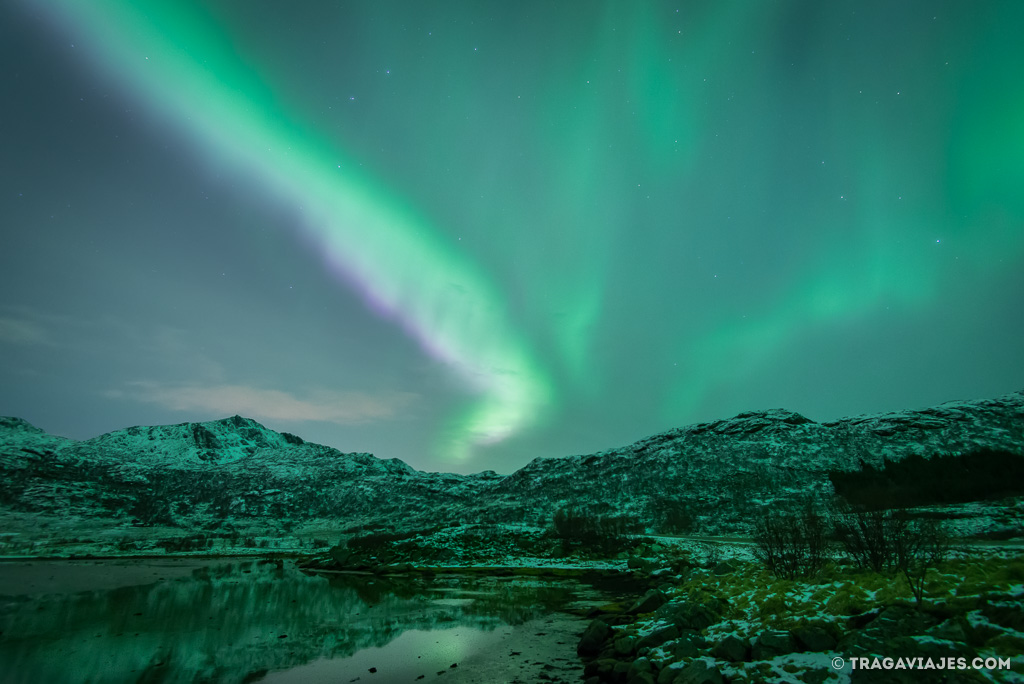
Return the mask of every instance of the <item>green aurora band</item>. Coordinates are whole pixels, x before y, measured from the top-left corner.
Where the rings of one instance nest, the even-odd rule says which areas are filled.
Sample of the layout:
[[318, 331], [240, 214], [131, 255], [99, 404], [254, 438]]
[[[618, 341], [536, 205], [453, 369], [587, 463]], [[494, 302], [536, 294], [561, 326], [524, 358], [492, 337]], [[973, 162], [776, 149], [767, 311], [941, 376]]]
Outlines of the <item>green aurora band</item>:
[[[304, 212], [303, 230], [371, 306], [392, 316], [430, 355], [447, 363], [479, 398], [454, 419], [435, 448], [442, 458], [467, 458], [474, 446], [530, 434], [535, 441], [516, 442], [523, 452], [545, 442], [542, 425], [584, 417], [638, 436], [693, 420], [724, 387], [776, 381], [778, 360], [819, 332], [893, 315], [935, 312], [961, 280], [991, 283], [1018, 264], [1024, 248], [1024, 59], [1015, 30], [1024, 23], [1024, 3], [942, 4], [933, 23], [931, 5], [909, 3], [892, 14], [888, 5], [730, 2], [667, 4], [605, 2], [586, 6], [456, 4], [447, 10], [460, 20], [418, 73], [410, 66], [404, 102], [422, 103], [424, 124], [406, 135], [416, 143], [401, 166], [411, 169], [386, 193], [332, 137], [311, 123], [309, 101], [288, 97], [232, 48], [244, 40], [186, 1], [46, 0], [60, 22], [92, 37], [87, 51], [105, 72], [185, 135], [197, 152], [254, 179], [282, 202]], [[384, 3], [380, 22], [359, 24], [373, 57], [417, 49], [395, 27], [408, 19], [409, 7]], [[476, 31], [493, 49], [488, 68], [456, 54]], [[430, 165], [448, 152], [462, 195], [430, 175]], [[373, 112], [396, 130], [414, 113], [393, 107]], [[442, 229], [452, 226], [468, 236], [465, 248]], [[317, 85], [316, 77], [290, 85], [292, 94]], [[442, 110], [439, 86], [456, 105]]]
[[230, 50], [230, 41], [195, 6], [175, 0], [143, 2], [55, 0], [61, 19], [93, 38], [88, 52], [108, 73], [189, 138], [215, 162], [252, 176], [282, 202], [302, 208], [305, 229], [322, 247], [328, 261], [359, 289], [374, 309], [395, 317], [431, 356], [448, 364], [480, 399], [464, 410], [434, 448], [449, 458], [465, 459], [474, 445], [495, 443], [540, 420], [553, 395], [551, 384], [521, 335], [514, 328], [495, 288], [478, 268], [420, 217], [357, 172], [358, 165], [292, 117], [250, 65], [241, 62]]

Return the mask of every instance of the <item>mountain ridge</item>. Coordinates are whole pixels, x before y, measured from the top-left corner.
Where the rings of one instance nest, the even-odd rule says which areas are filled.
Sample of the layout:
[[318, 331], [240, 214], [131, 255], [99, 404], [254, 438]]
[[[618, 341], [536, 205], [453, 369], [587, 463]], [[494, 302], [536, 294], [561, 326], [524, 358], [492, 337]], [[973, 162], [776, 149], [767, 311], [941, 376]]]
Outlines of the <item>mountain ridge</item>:
[[[523, 468], [538, 460], [585, 457], [638, 448], [687, 434], [692, 435], [709, 432], [720, 434], [751, 434], [765, 430], [772, 432], [788, 426], [811, 424], [831, 428], [869, 424], [868, 429], [881, 436], [890, 436], [902, 428], [911, 427], [921, 429], [941, 428], [945, 426], [937, 417], [968, 420], [966, 413], [992, 407], [998, 408], [1015, 407], [1017, 416], [1024, 420], [1024, 389], [997, 397], [974, 400], [953, 400], [925, 408], [861, 414], [825, 421], [816, 421], [797, 412], [782, 407], [744, 411], [730, 418], [699, 422], [673, 428], [638, 439], [632, 443], [587, 454], [538, 457], [527, 463]], [[361, 453], [381, 461], [402, 463], [410, 470], [427, 473], [449, 474], [445, 471], [419, 471], [398, 457], [384, 459], [367, 452], [342, 452], [336, 448], [307, 441], [297, 435], [268, 428], [254, 419], [236, 415], [199, 422], [192, 421], [151, 426], [134, 426], [118, 429], [85, 439], [75, 439], [51, 434], [20, 417], [0, 416], [0, 438], [4, 438], [6, 430], [45, 435], [54, 440], [63, 440], [70, 444], [94, 443], [111, 445], [122, 434], [138, 435], [143, 430], [149, 435], [172, 433], [175, 428], [193, 429], [197, 445], [215, 449], [221, 446], [216, 439], [221, 432], [214, 427], [232, 425], [260, 447], [283, 446], [282, 441], [294, 445], [306, 444], [343, 453]], [[469, 477], [495, 473], [487, 470], [463, 475]], [[277, 439], [266, 439], [271, 434]]]
[[800, 498], [827, 502], [834, 493], [830, 473], [882, 467], [886, 460], [988, 449], [1024, 452], [1024, 390], [992, 399], [948, 402], [919, 410], [896, 411], [818, 422], [786, 409], [749, 410], [734, 417], [676, 428], [598, 453], [536, 458], [507, 476], [488, 471], [469, 475], [420, 471], [397, 459], [384, 460], [367, 453], [347, 453], [269, 429], [252, 419], [235, 416], [209, 421], [125, 428], [82, 441], [53, 436], [19, 418], [0, 418], [0, 515], [23, 534], [54, 537], [37, 529], [44, 521], [62, 529], [89, 526], [130, 536], [135, 528], [162, 528], [165, 534], [239, 535], [241, 531], [262, 530], [271, 535], [336, 534], [365, 527], [401, 529], [467, 522], [547, 524], [556, 509], [575, 508], [593, 515], [627, 517], [650, 529], [686, 528], [698, 534], [743, 534], [762, 507]]

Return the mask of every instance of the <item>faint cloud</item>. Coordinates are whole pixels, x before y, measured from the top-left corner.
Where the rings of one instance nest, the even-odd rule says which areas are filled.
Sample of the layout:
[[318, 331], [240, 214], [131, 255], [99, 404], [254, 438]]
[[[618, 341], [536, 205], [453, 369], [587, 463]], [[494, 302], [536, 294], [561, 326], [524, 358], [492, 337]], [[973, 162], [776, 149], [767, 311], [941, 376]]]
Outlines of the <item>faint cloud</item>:
[[30, 320], [2, 317], [0, 321], [0, 342], [24, 345], [42, 345], [53, 346], [54, 342], [43, 326], [36, 322]]
[[290, 421], [316, 421], [348, 424], [365, 423], [392, 418], [416, 399], [417, 395], [405, 392], [375, 394], [321, 390], [312, 391], [302, 398], [285, 391], [255, 387], [250, 385], [166, 385], [145, 380], [126, 383], [125, 389], [106, 391], [104, 397], [133, 400], [156, 404], [170, 410], [198, 412], [215, 416], [238, 414], [256, 419]]

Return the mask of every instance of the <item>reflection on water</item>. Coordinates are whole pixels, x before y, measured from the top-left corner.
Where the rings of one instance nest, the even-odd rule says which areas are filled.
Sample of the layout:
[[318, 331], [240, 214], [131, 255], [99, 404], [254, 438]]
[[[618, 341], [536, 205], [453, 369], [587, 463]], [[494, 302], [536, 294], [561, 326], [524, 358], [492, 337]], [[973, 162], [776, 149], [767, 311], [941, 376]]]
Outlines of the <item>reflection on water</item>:
[[[356, 575], [309, 576], [287, 565], [255, 562], [213, 564], [193, 570], [190, 576], [169, 578], [136, 585], [77, 592], [8, 595], [20, 590], [0, 584], [0, 679], [4, 682], [252, 682], [270, 673], [348, 657], [365, 649], [380, 648], [409, 631], [403, 643], [427, 639], [422, 634], [434, 632], [436, 644], [454, 639], [462, 645], [486, 638], [481, 634], [567, 608], [575, 602], [602, 600], [601, 594], [592, 587], [571, 581], [453, 577], [396, 579]], [[151, 577], [150, 568], [140, 567], [139, 576]], [[44, 573], [45, 564], [35, 564]]]

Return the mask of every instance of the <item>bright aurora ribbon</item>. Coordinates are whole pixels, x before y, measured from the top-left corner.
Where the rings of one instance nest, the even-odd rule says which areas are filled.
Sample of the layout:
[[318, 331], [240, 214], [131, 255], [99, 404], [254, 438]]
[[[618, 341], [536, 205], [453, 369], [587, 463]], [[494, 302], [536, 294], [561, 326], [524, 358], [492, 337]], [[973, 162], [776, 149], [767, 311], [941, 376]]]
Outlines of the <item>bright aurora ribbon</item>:
[[456, 417], [437, 449], [447, 458], [466, 458], [474, 445], [495, 443], [538, 421], [553, 395], [552, 383], [513, 324], [494, 285], [466, 256], [432, 228], [428, 221], [376, 187], [341, 150], [293, 116], [256, 71], [233, 52], [229, 38], [194, 5], [175, 1], [125, 2], [118, 0], [48, 0], [46, 5], [57, 10], [51, 18], [77, 37], [78, 45], [106, 73], [191, 141], [197, 150], [217, 163], [254, 179], [280, 201], [301, 210], [305, 237], [314, 239], [337, 274], [357, 289], [372, 308], [396, 320], [432, 356], [452, 368], [480, 397]]

